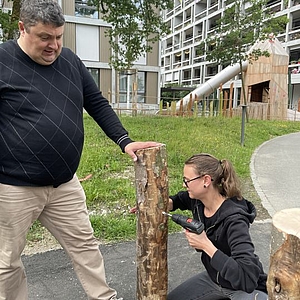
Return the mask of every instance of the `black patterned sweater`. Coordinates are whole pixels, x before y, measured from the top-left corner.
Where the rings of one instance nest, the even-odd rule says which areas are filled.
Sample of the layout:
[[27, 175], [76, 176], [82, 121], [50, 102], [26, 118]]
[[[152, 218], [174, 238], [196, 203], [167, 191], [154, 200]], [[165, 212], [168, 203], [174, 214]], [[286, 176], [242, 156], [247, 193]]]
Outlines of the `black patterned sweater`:
[[38, 64], [23, 52], [15, 40], [0, 44], [0, 183], [12, 185], [33, 186], [45, 186], [50, 185], [57, 186], [70, 180], [78, 168], [83, 147], [84, 138], [83, 115], [84, 108], [91, 115], [109, 138], [119, 145], [122, 151], [128, 143], [132, 142], [117, 116], [106, 99], [102, 95], [90, 74], [80, 59], [69, 49], [63, 48], [60, 55], [53, 64], [46, 66]]

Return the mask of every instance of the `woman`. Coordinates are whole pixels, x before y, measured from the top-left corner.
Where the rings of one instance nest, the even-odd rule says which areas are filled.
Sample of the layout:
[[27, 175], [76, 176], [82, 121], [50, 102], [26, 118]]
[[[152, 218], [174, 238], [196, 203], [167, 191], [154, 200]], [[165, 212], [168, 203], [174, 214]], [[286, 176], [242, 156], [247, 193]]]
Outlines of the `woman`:
[[199, 235], [186, 231], [185, 234], [190, 246], [202, 252], [201, 260], [207, 270], [198, 274], [184, 282], [168, 294], [168, 300], [210, 300], [223, 299], [246, 300], [264, 300], [268, 299], [266, 287], [267, 276], [258, 257], [254, 252], [254, 246], [250, 238], [249, 227], [256, 215], [256, 210], [253, 204], [242, 197], [238, 179], [232, 164], [227, 160], [219, 160], [209, 154], [202, 153], [193, 156], [185, 162], [183, 173], [184, 173], [183, 181], [186, 191], [182, 191], [175, 195], [170, 197], [170, 210], [192, 210], [193, 218], [204, 222], [205, 230]]

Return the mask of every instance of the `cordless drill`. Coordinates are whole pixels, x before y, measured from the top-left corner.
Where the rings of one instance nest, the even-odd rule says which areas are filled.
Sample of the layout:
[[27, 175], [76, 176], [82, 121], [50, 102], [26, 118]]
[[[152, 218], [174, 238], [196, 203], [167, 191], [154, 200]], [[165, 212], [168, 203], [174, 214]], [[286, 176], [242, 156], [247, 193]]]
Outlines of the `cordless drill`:
[[204, 228], [204, 224], [200, 221], [178, 214], [170, 214], [165, 212], [161, 212], [165, 215], [171, 217], [172, 220], [176, 223], [180, 225], [185, 229], [193, 233], [200, 234], [203, 232]]

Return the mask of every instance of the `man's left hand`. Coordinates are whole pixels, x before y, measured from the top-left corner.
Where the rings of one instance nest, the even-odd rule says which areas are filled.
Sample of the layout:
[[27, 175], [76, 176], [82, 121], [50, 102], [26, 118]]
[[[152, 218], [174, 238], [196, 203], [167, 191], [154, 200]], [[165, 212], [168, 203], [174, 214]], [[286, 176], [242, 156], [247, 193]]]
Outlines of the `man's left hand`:
[[163, 144], [161, 143], [160, 143], [152, 141], [147, 141], [145, 142], [134, 142], [130, 143], [126, 146], [124, 150], [133, 160], [133, 161], [137, 161], [137, 157], [135, 153], [138, 150], [148, 148], [161, 146]]

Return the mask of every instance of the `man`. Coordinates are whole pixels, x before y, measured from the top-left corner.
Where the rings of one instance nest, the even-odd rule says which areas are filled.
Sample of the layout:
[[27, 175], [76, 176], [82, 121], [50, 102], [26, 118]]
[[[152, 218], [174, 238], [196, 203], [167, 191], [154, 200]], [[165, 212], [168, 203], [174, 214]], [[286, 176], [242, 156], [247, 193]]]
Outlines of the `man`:
[[103, 260], [90, 223], [83, 190], [75, 174], [78, 167], [83, 145], [83, 108], [91, 115], [110, 139], [120, 146], [121, 150], [136, 160], [135, 150], [156, 146], [156, 142], [133, 142], [109, 104], [98, 89], [89, 73], [79, 58], [68, 49], [61, 46], [65, 20], [61, 9], [55, 0], [23, 0], [20, 12], [19, 30], [20, 35], [17, 41], [9, 41], [0, 45], [0, 242], [0, 300], [23, 300], [28, 299], [26, 276], [20, 257], [25, 246], [27, 232], [35, 220], [39, 219], [65, 249], [73, 263], [75, 271], [89, 299], [111, 300], [116, 299], [116, 291], [108, 286], [106, 282]]

